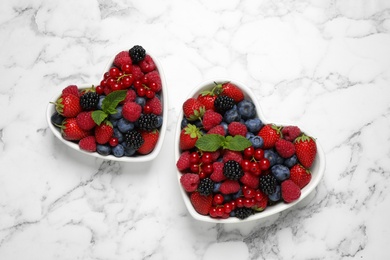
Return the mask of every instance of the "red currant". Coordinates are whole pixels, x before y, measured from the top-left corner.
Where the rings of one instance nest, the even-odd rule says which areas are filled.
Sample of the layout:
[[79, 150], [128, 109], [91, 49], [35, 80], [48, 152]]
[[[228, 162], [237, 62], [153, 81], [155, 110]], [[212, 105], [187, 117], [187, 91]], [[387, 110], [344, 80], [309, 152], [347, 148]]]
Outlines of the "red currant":
[[260, 160], [263, 158], [264, 158], [264, 150], [262, 149], [256, 149], [254, 152], [254, 158], [259, 161]]
[[122, 88], [120, 84], [118, 83], [116, 83], [112, 85], [111, 86], [112, 91], [115, 91], [123, 89]]
[[223, 203], [224, 199], [223, 195], [221, 194], [216, 194], [215, 196], [214, 194], [213, 201], [216, 205], [221, 205]]
[[248, 148], [244, 149], [243, 154], [244, 152], [244, 157], [249, 159], [253, 157], [254, 153], [254, 149], [253, 146], [249, 146], [251, 147], [246, 147]]
[[142, 97], [145, 96], [145, 88], [142, 86], [138, 88], [137, 91], [138, 96]]
[[199, 161], [200, 157], [198, 152], [192, 152], [190, 155], [190, 160], [189, 158], [190, 163], [194, 164], [199, 163]]
[[213, 158], [212, 154], [208, 152], [204, 152], [201, 158], [202, 163], [209, 164], [213, 162]]
[[250, 171], [253, 174], [257, 176], [259, 176], [261, 172], [260, 166], [259, 163], [254, 161], [255, 162], [251, 162]]
[[147, 89], [145, 93], [145, 96], [150, 99], [151, 99], [155, 96], [155, 92], [153, 90], [149, 89]]
[[243, 200], [243, 203], [244, 207], [245, 207], [249, 208], [254, 206], [256, 202], [254, 198], [247, 198]]
[[111, 137], [109, 140], [109, 142], [110, 146], [114, 147], [118, 145], [119, 143], [119, 141], [117, 137]]
[[96, 86], [95, 90], [98, 95], [102, 95], [104, 93], [104, 89], [101, 85], [97, 85], [99, 86]]
[[124, 64], [121, 66], [121, 70], [126, 74], [130, 74], [132, 71], [132, 65], [130, 64]]
[[224, 205], [225, 213], [229, 214], [233, 209], [233, 207], [231, 203], [225, 203]]
[[149, 105], [144, 105], [143, 109], [143, 113], [145, 114], [149, 114], [152, 113], [153, 110], [151, 106]]
[[206, 177], [209, 175], [204, 172], [204, 171], [200, 171], [199, 174], [199, 178], [202, 179], [206, 178]]
[[244, 171], [250, 171], [251, 165], [251, 164], [250, 160], [246, 159], [243, 159], [241, 162], [241, 166]]
[[110, 76], [114, 78], [118, 77], [120, 73], [120, 70], [118, 68], [114, 67], [112, 67], [111, 69], [110, 67], [109, 74]]
[[132, 75], [127, 75], [129, 76], [124, 76], [121, 81], [123, 85], [125, 88], [129, 88], [132, 84], [133, 83], [133, 79]]
[[202, 167], [202, 172], [203, 170], [206, 174], [210, 175], [213, 171], [213, 165], [211, 164], [203, 164]]
[[195, 163], [196, 164], [191, 164], [190, 167], [190, 171], [194, 173], [198, 173], [199, 171], [199, 164]]
[[222, 217], [223, 216], [225, 212], [224, 211], [224, 207], [223, 206], [219, 206], [215, 209], [217, 210], [217, 215], [218, 217]]
[[243, 189], [243, 194], [245, 198], [253, 198], [255, 195], [255, 190], [251, 188], [247, 187], [244, 191]]
[[109, 77], [110, 77], [110, 73], [109, 72], [105, 72], [103, 78], [106, 79]]
[[270, 161], [266, 158], [264, 158], [259, 161], [260, 168], [262, 171], [266, 170], [270, 168]]
[[158, 86], [157, 83], [153, 82], [149, 84], [150, 89], [151, 89], [155, 92], [159, 91], [158, 90]]
[[235, 200], [236, 204], [236, 207], [240, 207], [239, 208], [244, 206], [243, 202], [244, 204], [244, 199], [240, 197]]
[[211, 207], [211, 209], [209, 211], [209, 215], [214, 218], [218, 217], [217, 212], [217, 208], [215, 207]]

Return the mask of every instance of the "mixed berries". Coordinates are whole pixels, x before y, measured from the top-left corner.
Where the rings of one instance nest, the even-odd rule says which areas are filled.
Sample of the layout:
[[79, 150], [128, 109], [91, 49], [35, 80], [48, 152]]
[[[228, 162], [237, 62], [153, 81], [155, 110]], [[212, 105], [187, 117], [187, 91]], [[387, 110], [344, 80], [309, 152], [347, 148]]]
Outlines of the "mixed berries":
[[159, 72], [151, 56], [147, 54], [142, 46], [137, 45], [126, 51], [121, 51], [115, 56], [112, 66], [105, 73], [99, 85], [86, 89], [80, 89], [75, 85], [70, 85], [63, 89], [61, 94], [55, 103], [55, 111], [51, 118], [52, 123], [60, 129], [63, 138], [69, 141], [76, 142], [82, 150], [89, 152], [96, 152], [102, 155], [112, 155], [116, 157], [132, 157], [151, 153], [158, 142], [159, 134], [163, 121], [162, 84]]
[[180, 181], [183, 188], [188, 194], [193, 207], [199, 214], [221, 219], [232, 217], [244, 219], [251, 215], [256, 214], [277, 203], [290, 203], [298, 200], [301, 195], [301, 191], [311, 180], [311, 168], [314, 162], [317, 150], [315, 140], [301, 131], [298, 126], [282, 126], [264, 122], [258, 117], [254, 103], [248, 99], [240, 88], [231, 82], [218, 83], [194, 97], [187, 99], [183, 104], [183, 117], [181, 121], [181, 130], [179, 142], [180, 156], [176, 163], [177, 169], [181, 172]]

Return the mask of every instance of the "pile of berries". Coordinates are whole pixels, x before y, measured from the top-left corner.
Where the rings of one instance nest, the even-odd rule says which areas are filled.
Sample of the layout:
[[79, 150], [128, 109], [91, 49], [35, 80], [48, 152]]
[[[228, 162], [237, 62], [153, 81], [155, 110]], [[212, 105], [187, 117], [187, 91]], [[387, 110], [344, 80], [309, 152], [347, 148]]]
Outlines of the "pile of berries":
[[63, 89], [61, 94], [54, 104], [56, 108], [51, 118], [52, 123], [60, 129], [63, 138], [69, 141], [78, 143], [80, 149], [90, 152], [96, 152], [102, 155], [112, 155], [116, 157], [126, 156], [130, 157], [148, 154], [154, 150], [159, 138], [159, 132], [163, 123], [162, 84], [159, 72], [151, 56], [146, 53], [142, 46], [136, 45], [128, 51], [122, 51], [117, 54], [109, 71], [105, 72], [100, 84], [87, 89], [80, 89], [75, 85], [70, 85]]
[[269, 123], [265, 124], [258, 117], [254, 103], [246, 98], [242, 90], [236, 85], [229, 82], [224, 83], [216, 83], [212, 89], [202, 92], [198, 96], [187, 99], [183, 104], [183, 115], [179, 142], [180, 156], [176, 163], [177, 169], [181, 172], [180, 181], [183, 188], [188, 194], [193, 207], [199, 214], [222, 219], [232, 217], [244, 219], [251, 215], [256, 214], [277, 203], [290, 203], [297, 200], [301, 194], [301, 189], [311, 181], [311, 170], [317, 151], [315, 140], [301, 131], [298, 126], [281, 126]]

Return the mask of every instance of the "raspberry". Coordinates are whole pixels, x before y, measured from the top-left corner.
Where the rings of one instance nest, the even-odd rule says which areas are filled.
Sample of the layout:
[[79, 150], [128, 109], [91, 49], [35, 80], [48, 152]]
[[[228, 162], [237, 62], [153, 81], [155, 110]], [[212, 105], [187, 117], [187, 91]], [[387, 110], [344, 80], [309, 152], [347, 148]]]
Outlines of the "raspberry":
[[132, 64], [132, 61], [128, 51], [120, 51], [115, 57], [113, 63], [116, 67], [120, 68], [125, 64]]
[[151, 88], [154, 92], [158, 93], [157, 92], [161, 91], [162, 87], [162, 84], [159, 72], [155, 70], [150, 72], [145, 75], [147, 80], [147, 84], [149, 88]]
[[259, 184], [259, 178], [254, 175], [249, 173], [250, 172], [245, 172], [243, 176], [240, 179], [241, 183], [251, 188], [256, 189], [258, 188]]
[[96, 150], [97, 145], [96, 144], [96, 140], [94, 136], [89, 136], [82, 138], [79, 142], [79, 148], [85, 151], [91, 152], [95, 152]]
[[275, 148], [278, 154], [283, 158], [288, 158], [294, 155], [295, 153], [295, 147], [293, 143], [284, 139], [279, 139], [275, 144]]
[[212, 110], [206, 110], [206, 111], [203, 116], [202, 123], [203, 121], [203, 128], [207, 131], [216, 126], [220, 124], [223, 118], [221, 114], [216, 112]]
[[79, 127], [84, 130], [88, 130], [87, 131], [92, 129], [97, 125], [93, 119], [92, 116], [92, 111], [82, 111], [84, 112], [80, 112], [76, 117], [76, 121]]
[[225, 150], [223, 154], [223, 161], [224, 163], [230, 160], [233, 160], [239, 163], [241, 163], [241, 162], [243, 158], [241, 153], [237, 151]]
[[139, 62], [140, 69], [141, 67], [142, 72], [147, 73], [152, 71], [156, 69], [156, 66], [153, 60], [150, 55], [146, 54], [145, 59]]
[[155, 97], [153, 97], [153, 98], [146, 101], [146, 105], [149, 106], [150, 106], [151, 110], [152, 113], [156, 115], [161, 115], [162, 113], [162, 104], [159, 98]]
[[223, 165], [225, 165], [221, 162], [214, 162], [213, 165], [213, 172], [210, 176], [211, 179], [215, 182], [220, 182], [226, 179], [226, 177], [223, 173]]
[[136, 45], [129, 50], [129, 54], [133, 63], [138, 63], [144, 59], [146, 55], [146, 51], [145, 50], [142, 46]]
[[296, 126], [286, 126], [282, 128], [282, 134], [284, 139], [288, 141], [293, 141], [301, 134], [301, 130]]
[[205, 178], [201, 180], [198, 186], [198, 191], [201, 195], [206, 196], [211, 195], [214, 187], [214, 182], [209, 178]]
[[189, 168], [190, 166], [190, 154], [192, 154], [188, 151], [184, 151], [180, 156], [176, 164], [177, 167], [179, 171], [183, 171]]
[[142, 107], [138, 104], [135, 102], [126, 102], [123, 106], [122, 110], [122, 114], [125, 119], [131, 122], [135, 122], [140, 118], [142, 110]]
[[228, 126], [228, 133], [233, 136], [240, 135], [245, 137], [247, 133], [247, 129], [245, 125], [239, 122], [231, 122]]
[[224, 194], [230, 194], [237, 193], [241, 188], [241, 187], [238, 181], [232, 180], [226, 180], [222, 182], [220, 188], [220, 192]]
[[138, 80], [142, 78], [143, 76], [144, 78], [144, 74], [141, 69], [138, 65], [133, 64], [132, 69], [132, 75], [134, 80]]
[[208, 134], [218, 134], [224, 136], [226, 135], [225, 129], [222, 125], [218, 125], [210, 129], [207, 133]]
[[281, 185], [281, 192], [283, 200], [288, 203], [292, 202], [296, 200], [300, 197], [301, 193], [301, 191], [299, 187], [291, 180], [285, 180], [287, 181], [283, 181]]
[[180, 183], [181, 183], [185, 191], [189, 192], [193, 192], [197, 189], [200, 182], [199, 175], [197, 174], [189, 173], [185, 173], [187, 174], [183, 174], [180, 179]]
[[243, 169], [242, 171], [241, 165], [237, 162], [233, 160], [230, 160], [226, 162], [223, 167], [223, 174], [229, 179], [233, 180], [237, 180], [241, 178], [244, 174]]
[[126, 94], [126, 96], [123, 102], [123, 103], [130, 102], [134, 102], [137, 96], [137, 95], [134, 89], [129, 89]]

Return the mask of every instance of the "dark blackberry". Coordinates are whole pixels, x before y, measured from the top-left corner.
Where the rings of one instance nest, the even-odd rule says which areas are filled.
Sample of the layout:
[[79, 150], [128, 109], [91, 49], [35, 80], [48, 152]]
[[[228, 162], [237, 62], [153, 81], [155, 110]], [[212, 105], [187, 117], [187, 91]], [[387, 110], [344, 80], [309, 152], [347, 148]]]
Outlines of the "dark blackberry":
[[99, 100], [99, 95], [95, 92], [87, 92], [80, 97], [80, 104], [83, 110], [95, 110], [97, 107]]
[[277, 181], [275, 177], [271, 174], [269, 174], [260, 177], [260, 188], [266, 195], [270, 195], [274, 193], [276, 189]]
[[251, 208], [242, 207], [240, 208], [236, 208], [234, 211], [234, 216], [240, 219], [244, 219], [248, 217], [253, 214], [254, 214], [254, 210]]
[[145, 49], [141, 46], [137, 45], [134, 45], [129, 51], [130, 56], [132, 60], [132, 63], [137, 63], [141, 61], [145, 58], [146, 54], [146, 53]]
[[214, 187], [214, 182], [209, 178], [205, 178], [201, 180], [198, 186], [198, 192], [202, 195], [206, 196], [210, 195], [213, 191]]
[[138, 126], [140, 129], [149, 131], [157, 128], [158, 123], [158, 119], [157, 115], [153, 114], [142, 114], [138, 120], [137, 122]]
[[227, 96], [223, 96], [221, 95], [217, 97], [214, 102], [214, 106], [217, 111], [221, 113], [225, 113], [226, 111], [231, 109], [233, 108], [235, 104], [234, 99], [231, 98]]
[[223, 167], [223, 174], [224, 174], [226, 178], [233, 180], [237, 180], [241, 178], [244, 174], [244, 172], [240, 164], [234, 160], [230, 160], [226, 162]]
[[125, 133], [125, 138], [126, 148], [135, 149], [133, 150], [138, 150], [144, 142], [144, 140], [142, 137], [141, 133], [135, 130], [132, 130]]

